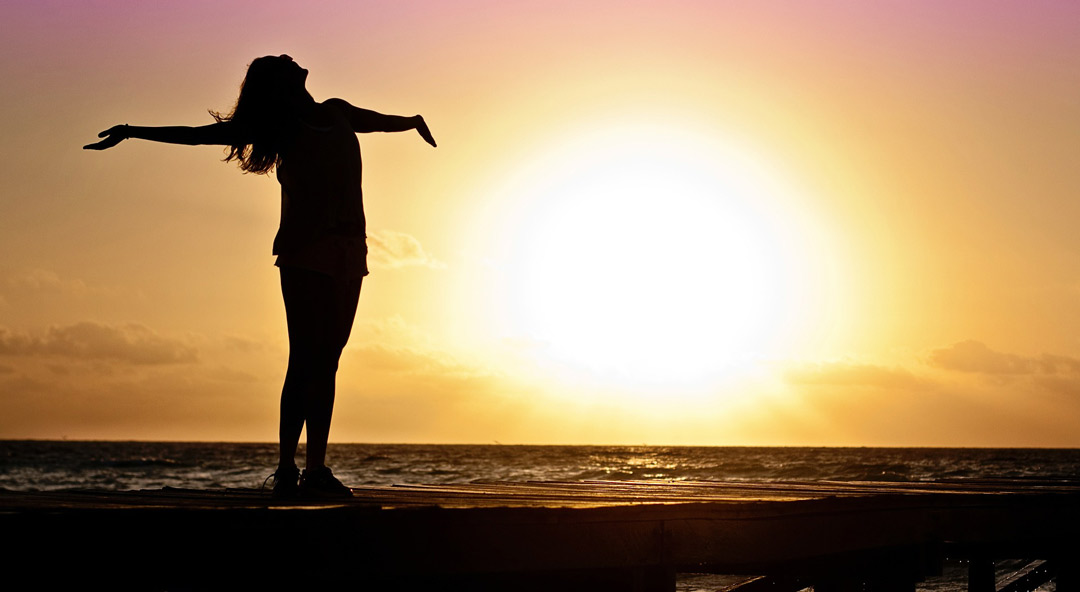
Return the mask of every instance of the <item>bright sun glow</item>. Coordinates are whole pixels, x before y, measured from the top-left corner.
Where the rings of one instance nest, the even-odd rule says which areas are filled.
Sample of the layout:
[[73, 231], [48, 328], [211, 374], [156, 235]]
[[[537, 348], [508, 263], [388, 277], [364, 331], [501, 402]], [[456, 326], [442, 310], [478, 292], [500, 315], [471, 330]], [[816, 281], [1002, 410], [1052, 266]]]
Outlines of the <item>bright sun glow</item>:
[[790, 237], [777, 206], [776, 185], [753, 162], [729, 149], [692, 134], [653, 129], [624, 129], [576, 139], [524, 177], [529, 191], [513, 237], [508, 315], [518, 331], [539, 344], [555, 360], [625, 384], [701, 384], [769, 354], [795, 310], [796, 272]]

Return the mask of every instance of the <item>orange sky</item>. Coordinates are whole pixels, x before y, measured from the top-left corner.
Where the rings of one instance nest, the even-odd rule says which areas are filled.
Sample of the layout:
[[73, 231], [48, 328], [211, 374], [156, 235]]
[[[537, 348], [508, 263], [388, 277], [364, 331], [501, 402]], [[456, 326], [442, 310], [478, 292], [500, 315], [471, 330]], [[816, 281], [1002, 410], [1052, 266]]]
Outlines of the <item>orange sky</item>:
[[1073, 228], [1080, 215], [1080, 7], [1072, 2], [924, 2], [323, 2], [303, 9], [286, 2], [9, 2], [0, 7], [2, 178], [8, 183], [0, 201], [0, 438], [272, 440], [287, 351], [283, 310], [270, 248], [278, 218], [278, 185], [221, 163], [220, 149], [128, 142], [100, 154], [79, 149], [112, 124], [200, 125], [231, 105], [247, 63], [258, 55], [288, 53], [308, 69], [311, 93], [388, 113], [425, 115], [440, 145], [434, 151], [412, 134], [362, 135], [372, 268], [342, 365], [332, 441], [394, 442], [1022, 446], [1080, 446], [1080, 235]]

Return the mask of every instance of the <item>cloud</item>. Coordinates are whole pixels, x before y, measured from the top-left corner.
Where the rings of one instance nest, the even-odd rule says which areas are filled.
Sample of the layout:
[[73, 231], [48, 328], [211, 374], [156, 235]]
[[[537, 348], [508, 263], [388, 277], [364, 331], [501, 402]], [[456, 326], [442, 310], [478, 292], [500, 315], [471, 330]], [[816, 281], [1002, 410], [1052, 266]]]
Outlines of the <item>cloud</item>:
[[52, 271], [41, 269], [35, 269], [23, 275], [8, 278], [7, 284], [12, 287], [40, 292], [65, 293], [83, 297], [89, 290], [86, 284], [81, 280], [62, 279], [58, 274]]
[[428, 254], [418, 240], [409, 234], [387, 230], [382, 230], [369, 234], [367, 239], [370, 250], [369, 255], [369, 263], [376, 267], [392, 269], [411, 266], [419, 266], [437, 269], [446, 268], [445, 264]]
[[357, 365], [373, 376], [377, 375], [393, 380], [408, 378], [412, 380], [461, 382], [491, 377], [493, 373], [482, 363], [456, 356], [454, 347], [440, 342], [425, 331], [404, 321], [399, 315], [363, 320], [354, 328], [353, 337], [344, 352], [352, 361], [347, 366]]
[[207, 378], [218, 381], [227, 382], [254, 383], [259, 381], [258, 377], [251, 373], [220, 365], [207, 370], [204, 373]]
[[258, 353], [272, 351], [279, 349], [278, 345], [265, 340], [261, 340], [239, 335], [226, 335], [222, 337], [222, 342], [225, 348], [229, 350], [244, 353]]
[[407, 323], [397, 316], [361, 321], [354, 329], [354, 338], [346, 348], [342, 360], [339, 384], [371, 396], [408, 396], [413, 401], [476, 400], [485, 399], [498, 390], [497, 385], [502, 383], [502, 376], [487, 365], [434, 339], [422, 330]]
[[936, 368], [958, 372], [982, 374], [1000, 377], [1027, 375], [1080, 375], [1080, 359], [1057, 355], [1045, 354], [1029, 357], [995, 351], [979, 341], [968, 340], [935, 350], [930, 353], [927, 363]]
[[4, 328], [0, 328], [0, 355], [27, 355], [37, 353], [38, 347], [38, 341], [29, 335], [16, 333]]
[[167, 364], [196, 362], [197, 358], [197, 349], [181, 341], [161, 336], [145, 326], [133, 323], [115, 326], [87, 321], [60, 327], [50, 327], [43, 336], [32, 336], [0, 328], [0, 355], [53, 355], [88, 360], [111, 360], [137, 364]]
[[366, 368], [395, 374], [460, 379], [469, 379], [488, 375], [486, 372], [464, 365], [445, 353], [413, 347], [368, 344], [352, 350]]
[[904, 368], [891, 368], [877, 365], [842, 362], [833, 362], [807, 365], [787, 370], [784, 374], [785, 379], [790, 383], [809, 386], [855, 386], [897, 389], [925, 386], [926, 382]]
[[109, 296], [117, 294], [115, 289], [98, 286], [92, 286], [80, 279], [66, 278], [51, 270], [37, 268], [25, 272], [9, 275], [0, 283], [9, 296], [32, 297], [39, 297], [43, 295], [57, 295], [78, 298], [84, 298], [90, 296]]
[[51, 270], [36, 268], [37, 269], [13, 271], [0, 270], [0, 308], [11, 307], [23, 311], [40, 309], [46, 302], [54, 303], [63, 301], [65, 309], [98, 301], [104, 298], [110, 299], [125, 295], [117, 288], [89, 284], [82, 280], [63, 276]]

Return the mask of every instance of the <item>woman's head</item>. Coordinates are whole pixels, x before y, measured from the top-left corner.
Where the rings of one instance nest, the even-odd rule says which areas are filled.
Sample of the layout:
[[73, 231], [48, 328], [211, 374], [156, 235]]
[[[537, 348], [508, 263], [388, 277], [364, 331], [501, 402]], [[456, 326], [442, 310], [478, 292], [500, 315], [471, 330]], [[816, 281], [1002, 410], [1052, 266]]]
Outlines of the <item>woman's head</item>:
[[278, 56], [268, 56], [257, 58], [249, 65], [235, 106], [227, 116], [211, 111], [217, 122], [230, 121], [242, 126], [250, 140], [250, 144], [231, 146], [225, 161], [237, 160], [245, 172], [268, 173], [280, 160], [280, 149], [290, 134], [302, 109], [313, 102], [305, 87], [308, 70], [301, 68], [289, 55]]
[[260, 98], [290, 101], [306, 94], [304, 85], [308, 71], [302, 68], [289, 56], [284, 54], [279, 56], [266, 56], [257, 58], [249, 65], [246, 75], [241, 87], [241, 97], [247, 92]]

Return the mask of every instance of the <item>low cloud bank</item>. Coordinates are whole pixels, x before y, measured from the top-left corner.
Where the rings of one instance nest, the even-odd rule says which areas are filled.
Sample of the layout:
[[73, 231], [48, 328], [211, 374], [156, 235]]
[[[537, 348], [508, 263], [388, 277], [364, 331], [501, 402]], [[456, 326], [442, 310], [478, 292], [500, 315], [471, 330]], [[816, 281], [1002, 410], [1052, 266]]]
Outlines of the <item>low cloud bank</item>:
[[437, 269], [446, 268], [445, 264], [435, 258], [425, 251], [419, 240], [409, 234], [387, 230], [381, 230], [369, 234], [367, 238], [369, 249], [369, 263], [376, 267], [388, 268], [392, 269], [413, 266], [419, 266]]
[[197, 349], [179, 340], [163, 337], [144, 325], [133, 323], [118, 325], [109, 325], [88, 321], [71, 325], [50, 327], [42, 337], [0, 328], [0, 355], [22, 356], [37, 355], [49, 355], [91, 360], [111, 360], [137, 364], [170, 364], [195, 362], [198, 358]]
[[947, 347], [934, 350], [928, 358], [928, 364], [939, 369], [969, 373], [978, 373], [998, 376], [1019, 375], [1057, 375], [1080, 374], [1080, 359], [1065, 356], [1046, 354], [1031, 357], [995, 351], [979, 341], [967, 340]]

